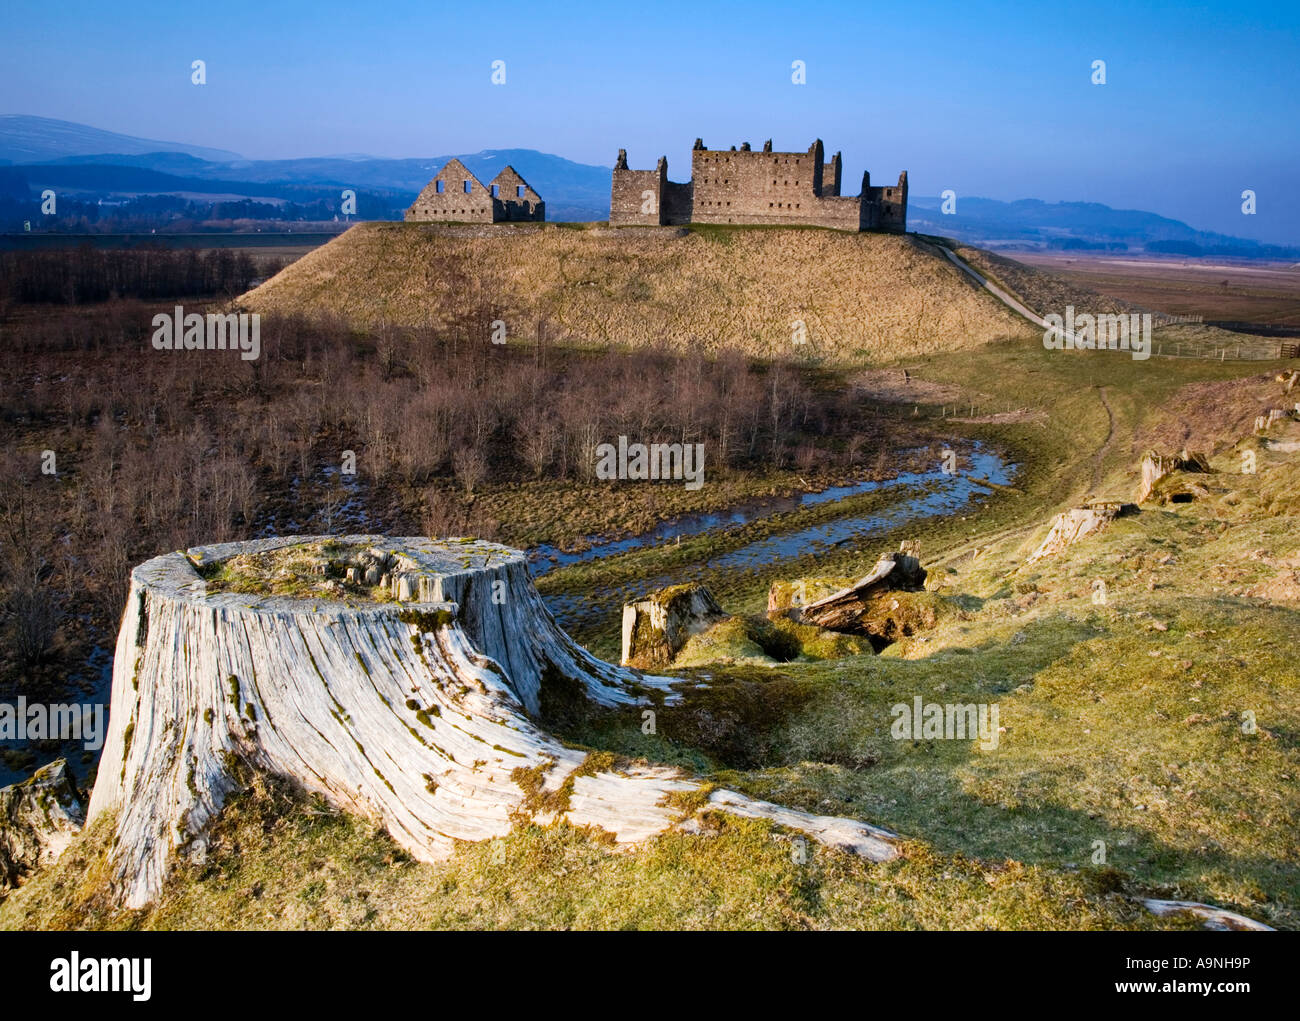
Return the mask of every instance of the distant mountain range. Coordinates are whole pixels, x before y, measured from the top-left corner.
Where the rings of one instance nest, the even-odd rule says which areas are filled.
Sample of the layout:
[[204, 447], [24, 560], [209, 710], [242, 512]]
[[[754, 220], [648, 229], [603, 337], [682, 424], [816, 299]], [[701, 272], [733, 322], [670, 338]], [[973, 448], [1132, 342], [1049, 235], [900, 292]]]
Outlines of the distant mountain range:
[[202, 160], [221, 162], [240, 159], [239, 154], [219, 149], [146, 139], [111, 132], [72, 122], [25, 115], [0, 115], [0, 162], [23, 163], [37, 163], [68, 156], [107, 153], [133, 155], [170, 152], [184, 153]]
[[10, 165], [0, 178], [0, 194], [12, 194], [22, 180], [36, 194], [48, 187], [85, 197], [112, 198], [150, 194], [241, 196], [255, 200], [305, 200], [328, 195], [336, 199], [344, 188], [368, 192], [385, 200], [392, 209], [403, 210], [452, 155], [483, 181], [488, 181], [506, 164], [512, 165], [546, 200], [549, 220], [604, 220], [609, 214], [610, 168], [586, 165], [530, 149], [507, 149], [403, 159], [384, 159], [367, 156], [341, 156], [279, 160], [247, 160], [238, 154], [180, 144], [132, 138], [66, 122], [26, 116], [0, 117], [0, 165]]
[[[344, 188], [357, 191], [359, 218], [397, 218], [450, 155], [399, 159], [346, 155], [280, 160], [248, 160], [234, 152], [118, 134], [75, 123], [23, 115], [0, 115], [0, 230], [22, 229], [14, 223], [31, 222], [34, 229], [84, 229], [98, 210], [131, 207], [130, 229], [143, 222], [161, 229], [210, 214], [212, 219], [332, 219]], [[1300, 258], [1300, 248], [1283, 248], [1195, 229], [1179, 221], [1140, 210], [1117, 210], [1098, 203], [1048, 203], [1031, 199], [1009, 202], [971, 197], [959, 198], [956, 214], [941, 213], [942, 199], [913, 195], [909, 204], [909, 230], [952, 237], [987, 247], [1150, 251], [1170, 254]], [[506, 164], [512, 165], [546, 200], [549, 221], [592, 221], [608, 219], [611, 170], [528, 149], [501, 149], [454, 155], [481, 180], [488, 181]], [[39, 216], [39, 194], [48, 187], [71, 201], [78, 218], [49, 224]], [[176, 196], [170, 206], [145, 196]]]
[[1196, 229], [1183, 222], [1142, 210], [1118, 210], [1099, 203], [1073, 202], [1048, 203], [1032, 198], [1009, 202], [975, 197], [959, 198], [954, 213], [943, 214], [941, 197], [909, 196], [908, 228], [919, 232], [948, 236], [989, 248], [1017, 249], [1038, 248], [1080, 251], [1111, 251], [1140, 250], [1163, 254], [1285, 258], [1300, 257], [1300, 248], [1277, 246]]

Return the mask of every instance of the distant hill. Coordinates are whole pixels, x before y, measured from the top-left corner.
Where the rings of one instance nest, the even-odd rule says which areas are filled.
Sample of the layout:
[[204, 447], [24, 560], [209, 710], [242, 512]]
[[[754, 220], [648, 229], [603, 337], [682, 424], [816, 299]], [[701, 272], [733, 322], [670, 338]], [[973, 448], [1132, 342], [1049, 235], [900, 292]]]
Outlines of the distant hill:
[[184, 153], [200, 159], [221, 162], [240, 159], [238, 154], [224, 150], [173, 142], [152, 140], [106, 131], [78, 123], [42, 117], [10, 114], [0, 116], [0, 162], [25, 163], [55, 160], [70, 156], [101, 154]]
[[[7, 168], [8, 192], [14, 191], [13, 181], [26, 181], [33, 192], [45, 187], [62, 187], [92, 198], [112, 199], [125, 194], [209, 194], [252, 198], [300, 196], [328, 191], [336, 197], [345, 187], [391, 198], [392, 215], [397, 217], [451, 156], [398, 160], [326, 158], [279, 161], [236, 161], [218, 164], [179, 153], [150, 153], [135, 155], [87, 155], [37, 163], [18, 164]], [[608, 168], [589, 166], [531, 150], [510, 149], [455, 156], [486, 184], [503, 167], [510, 164], [546, 199], [548, 220], [583, 222], [607, 219], [611, 176]]]
[[1115, 209], [1100, 203], [1070, 202], [1047, 203], [1033, 198], [1009, 202], [976, 197], [958, 198], [955, 213], [943, 214], [941, 197], [909, 196], [908, 228], [924, 233], [946, 236], [991, 248], [1013, 249], [1038, 248], [1085, 251], [1143, 251], [1167, 254], [1284, 258], [1300, 257], [1300, 248], [1277, 246], [1196, 229], [1183, 222], [1146, 211]]
[[[611, 170], [528, 149], [503, 149], [390, 160], [364, 155], [342, 155], [282, 160], [248, 160], [234, 152], [122, 135], [70, 122], [20, 115], [0, 116], [0, 162], [18, 165], [31, 188], [62, 187], [89, 198], [113, 199], [124, 194], [209, 194], [253, 199], [301, 197], [310, 192], [350, 188], [383, 196], [399, 209], [409, 204], [443, 164], [455, 156], [486, 183], [505, 165], [512, 165], [546, 200], [549, 220], [598, 221], [608, 217]], [[132, 168], [140, 173], [126, 174], [119, 168]]]

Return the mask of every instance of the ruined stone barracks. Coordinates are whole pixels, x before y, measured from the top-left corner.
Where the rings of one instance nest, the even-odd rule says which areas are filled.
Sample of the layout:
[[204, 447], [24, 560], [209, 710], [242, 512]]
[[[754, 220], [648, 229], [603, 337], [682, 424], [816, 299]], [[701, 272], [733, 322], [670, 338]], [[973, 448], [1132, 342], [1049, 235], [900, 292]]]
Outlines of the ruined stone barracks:
[[482, 223], [545, 221], [545, 202], [512, 167], [507, 164], [486, 187], [457, 159], [450, 159], [421, 192], [405, 214], [405, 221], [436, 221]]
[[636, 225], [735, 224], [807, 225], [854, 231], [886, 231], [903, 233], [906, 229], [907, 173], [902, 171], [895, 186], [871, 187], [869, 173], [864, 173], [859, 196], [841, 196], [841, 153], [826, 162], [822, 140], [816, 140], [806, 152], [773, 152], [770, 139], [758, 153], [747, 143], [729, 150], [708, 150], [697, 138], [692, 151], [692, 179], [686, 183], [668, 181], [666, 157], [660, 157], [655, 170], [632, 170], [628, 166], [625, 150], [620, 150], [613, 172], [610, 220], [611, 226]]

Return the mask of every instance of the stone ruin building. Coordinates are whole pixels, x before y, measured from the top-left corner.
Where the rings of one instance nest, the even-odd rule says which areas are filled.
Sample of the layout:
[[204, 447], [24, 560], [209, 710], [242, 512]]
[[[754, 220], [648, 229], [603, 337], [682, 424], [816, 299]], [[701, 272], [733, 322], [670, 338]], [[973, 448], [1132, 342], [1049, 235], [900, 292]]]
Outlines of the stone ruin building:
[[826, 162], [822, 140], [816, 140], [806, 152], [773, 152], [770, 139], [759, 153], [751, 150], [748, 143], [729, 150], [709, 150], [696, 138], [692, 154], [692, 179], [684, 184], [667, 180], [667, 159], [661, 156], [654, 170], [632, 170], [628, 166], [625, 150], [620, 150], [613, 172], [610, 225], [757, 224], [820, 226], [853, 231], [876, 230], [902, 233], [906, 231], [907, 173], [902, 171], [895, 186], [871, 187], [868, 173], [864, 173], [859, 196], [841, 196], [841, 153]]
[[422, 191], [405, 213], [405, 221], [438, 221], [484, 223], [538, 221], [545, 221], [545, 202], [512, 167], [507, 164], [486, 187], [457, 159], [449, 160]]

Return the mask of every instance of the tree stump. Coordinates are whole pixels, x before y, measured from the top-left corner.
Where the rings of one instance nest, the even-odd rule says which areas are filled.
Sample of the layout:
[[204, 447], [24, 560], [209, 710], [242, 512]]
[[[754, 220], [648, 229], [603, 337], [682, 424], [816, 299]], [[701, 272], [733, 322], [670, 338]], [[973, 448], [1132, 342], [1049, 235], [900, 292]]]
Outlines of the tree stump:
[[84, 806], [63, 758], [35, 771], [28, 780], [0, 789], [0, 890], [16, 887], [28, 873], [57, 859], [81, 828], [84, 818]]
[[706, 586], [698, 583], [688, 583], [659, 590], [644, 599], [625, 604], [623, 609], [621, 665], [647, 669], [669, 665], [692, 635], [699, 634], [727, 616]]
[[236, 786], [241, 766], [287, 777], [345, 810], [373, 819], [418, 860], [438, 860], [451, 854], [456, 840], [476, 841], [504, 835], [519, 821], [567, 821], [608, 831], [619, 842], [636, 842], [716, 810], [767, 818], [876, 861], [896, 857], [893, 834], [854, 820], [813, 816], [716, 789], [691, 813], [677, 807], [703, 784], [672, 767], [626, 766], [564, 746], [534, 722], [544, 700], [577, 698], [604, 706], [650, 704], [645, 691], [658, 691], [666, 705], [679, 699], [666, 680], [596, 660], [561, 631], [534, 588], [523, 553], [472, 540], [351, 536], [277, 539], [203, 547], [158, 557], [134, 569], [114, 660], [110, 727], [88, 815], [112, 817], [116, 833], [108, 864], [119, 899], [137, 908], [158, 896], [173, 855], [204, 853], [206, 829]]
[[1162, 479], [1176, 471], [1203, 474], [1211, 471], [1206, 455], [1183, 449], [1178, 455], [1166, 455], [1153, 451], [1148, 451], [1144, 456], [1140, 465], [1141, 480], [1136, 498], [1138, 504], [1146, 502], [1150, 497], [1157, 483]]

